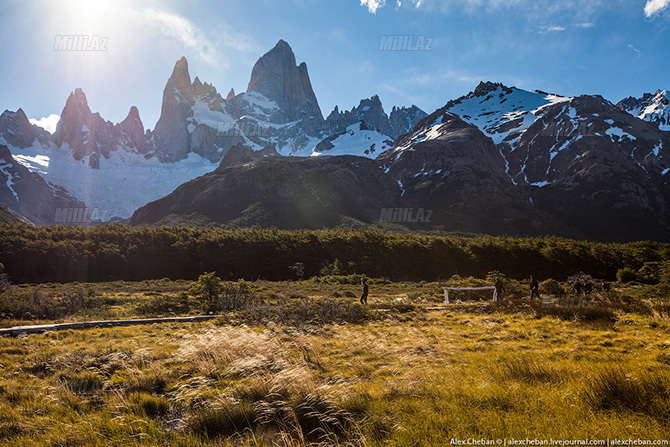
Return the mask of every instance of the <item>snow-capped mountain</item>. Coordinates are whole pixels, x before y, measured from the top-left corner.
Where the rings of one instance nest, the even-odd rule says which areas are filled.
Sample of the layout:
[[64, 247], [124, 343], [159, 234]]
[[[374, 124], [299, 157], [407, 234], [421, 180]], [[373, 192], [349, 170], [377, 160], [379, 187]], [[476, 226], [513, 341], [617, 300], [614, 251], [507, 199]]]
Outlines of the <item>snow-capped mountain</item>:
[[226, 102], [212, 85], [206, 82], [202, 83], [197, 76], [191, 83], [187, 60], [183, 58], [177, 62], [164, 90], [161, 115], [147, 143], [162, 162], [169, 163], [185, 159], [192, 154], [205, 158], [214, 163], [219, 162], [227, 150], [238, 144], [252, 144], [236, 126], [235, 119], [226, 111]]
[[[417, 108], [394, 108], [390, 118], [385, 114], [377, 97], [375, 109], [382, 121], [367, 129], [341, 127], [334, 128], [323, 118], [304, 62], [297, 65], [292, 49], [281, 39], [275, 47], [260, 58], [253, 68], [247, 91], [236, 96], [232, 88], [225, 100], [212, 84], [191, 78], [186, 58], [177, 61], [164, 89], [160, 117], [154, 130], [145, 130], [137, 108], [133, 106], [123, 121], [113, 124], [90, 110], [85, 93], [76, 88], [68, 98], [53, 136], [30, 122], [23, 111], [5, 111], [0, 118], [0, 144], [7, 144], [16, 161], [41, 176], [49, 183], [63, 188], [91, 209], [104, 210], [100, 215], [107, 219], [129, 217], [135, 209], [167, 194], [183, 183], [214, 170], [232, 148], [242, 146], [252, 151], [242, 150], [246, 157], [264, 157], [276, 155], [312, 155], [316, 146], [325, 138], [331, 137], [341, 149], [330, 150], [331, 154], [357, 154], [372, 158], [392, 144], [392, 136], [407, 130], [423, 112]], [[366, 122], [373, 123], [373, 115], [360, 107], [356, 113]]]
[[659, 130], [670, 131], [670, 97], [667, 90], [657, 90], [656, 94], [646, 93], [640, 98], [628, 97], [618, 103], [617, 107], [643, 120], [655, 123], [659, 126]]
[[67, 209], [80, 209], [86, 206], [78, 201], [61, 188], [48, 183], [38, 174], [26, 168], [13, 157], [7, 146], [0, 144], [0, 181], [3, 186], [0, 190], [0, 202], [19, 215], [23, 216], [31, 222], [37, 224], [52, 224], [57, 223], [56, 217]]
[[[381, 168], [376, 181], [397, 186], [380, 190], [368, 186], [355, 189], [364, 198], [339, 209], [341, 225], [353, 222], [375, 224], [369, 209], [359, 209], [358, 204], [385, 204], [389, 207], [431, 211], [430, 223], [402, 222], [403, 226], [481, 233], [520, 235], [554, 234], [571, 237], [603, 240], [670, 239], [670, 184], [668, 180], [670, 133], [659, 130], [657, 126], [626, 113], [599, 96], [564, 97], [537, 91], [527, 91], [494, 83], [482, 83], [472, 93], [453, 101], [417, 122], [415, 126], [373, 160]], [[342, 176], [352, 176], [351, 169], [329, 161], [342, 157], [328, 157], [318, 165], [307, 163], [282, 164], [281, 158], [256, 160], [244, 155], [241, 160], [187, 184], [154, 204], [138, 210], [130, 221], [134, 223], [155, 223], [194, 218], [220, 224], [257, 223], [289, 228], [296, 226], [295, 216], [303, 216], [303, 225], [313, 225], [317, 216], [296, 210], [291, 188], [285, 189], [287, 172], [299, 180], [303, 191], [339, 191], [342, 186], [337, 178], [325, 174], [324, 169], [340, 170]], [[333, 127], [346, 125], [345, 116], [360, 120], [320, 142], [313, 152], [324, 155], [356, 154], [372, 158], [376, 154], [370, 151], [375, 136], [381, 136], [380, 106], [373, 114], [374, 98], [347, 114], [337, 110], [326, 119]], [[262, 185], [253, 187], [274, 195], [270, 202], [253, 195], [241, 197], [223, 214], [213, 212], [201, 197], [228, 197], [239, 189], [241, 173], [264, 172]], [[331, 207], [331, 201], [321, 197], [322, 207]], [[380, 148], [389, 147], [391, 139], [383, 140]], [[337, 217], [330, 215], [329, 224], [337, 224]]]
[[144, 130], [137, 108], [132, 107], [126, 119], [117, 125], [105, 120], [97, 113], [92, 113], [88, 105], [86, 96], [81, 89], [76, 89], [68, 98], [55, 131], [51, 140], [56, 146], [61, 147], [67, 146], [75, 160], [85, 162], [90, 168], [99, 169], [101, 159], [108, 159], [119, 150], [139, 154], [147, 153], [144, 137]]
[[38, 126], [30, 123], [28, 118], [22, 109], [18, 109], [15, 113], [6, 109], [0, 116], [0, 144], [5, 144], [12, 148], [21, 149], [30, 147], [36, 142], [46, 147], [51, 143], [51, 136], [49, 132]]
[[[79, 201], [79, 207], [86, 208], [100, 216], [104, 220], [129, 217], [135, 209], [170, 192], [180, 184], [213, 170], [219, 165], [194, 153], [189, 153], [186, 158], [172, 163], [163, 163], [154, 151], [145, 153], [146, 141], [140, 137], [142, 127], [136, 107], [131, 109], [128, 118], [115, 125], [90, 112], [85, 95], [80, 89], [70, 95], [55, 133], [53, 137], [42, 129], [29, 123], [28, 119], [21, 110], [15, 112], [5, 111], [0, 118], [0, 143], [8, 146], [14, 160], [20, 165], [47, 182], [51, 186], [65, 191]], [[47, 220], [45, 213], [51, 213], [51, 206], [31, 214], [44, 217], [38, 221], [53, 223], [54, 216]], [[19, 208], [12, 208], [30, 218], [29, 213], [23, 213]], [[17, 129], [25, 129], [19, 138]], [[12, 207], [12, 201], [3, 203]]]
[[[90, 110], [84, 92], [78, 88], [69, 96], [54, 135], [30, 123], [22, 109], [0, 115], [0, 142], [9, 148], [0, 161], [0, 203], [38, 223], [48, 223], [55, 211], [51, 202], [100, 210], [101, 219], [131, 217], [131, 223], [162, 223], [192, 219], [226, 225], [266, 224], [281, 227], [332, 225], [345, 222], [372, 223], [378, 206], [432, 210], [432, 225], [445, 230], [522, 235], [555, 234], [611, 240], [648, 238], [670, 240], [670, 132], [665, 131], [667, 123], [667, 92], [624, 100], [616, 106], [598, 96], [567, 97], [482, 81], [474, 91], [427, 115], [417, 107], [393, 107], [388, 115], [376, 94], [346, 112], [336, 108], [324, 120], [304, 62], [298, 65], [289, 44], [280, 40], [253, 68], [247, 90], [237, 95], [232, 88], [224, 100], [212, 84], [191, 78], [185, 57], [177, 61], [164, 89], [160, 118], [154, 130], [145, 130], [136, 107], [131, 107], [126, 119], [115, 125]], [[290, 161], [279, 155], [313, 156]], [[39, 200], [28, 200], [34, 190], [41, 191]]]
[[357, 155], [370, 158], [374, 158], [385, 150], [393, 146], [394, 141], [400, 136], [410, 131], [427, 114], [416, 106], [399, 108], [394, 106], [390, 116], [386, 114], [377, 94], [370, 98], [361, 100], [358, 106], [343, 112], [336, 106], [326, 119], [327, 132], [330, 136], [321, 141], [312, 151], [312, 156], [325, 155]]
[[237, 121], [240, 128], [257, 149], [272, 145], [282, 155], [309, 155], [311, 148], [327, 135], [322, 114], [312, 87], [306, 63], [297, 64], [295, 56], [290, 46], [281, 39], [272, 49], [261, 57], [253, 67], [247, 91], [230, 98], [227, 107], [229, 112]]
[[[434, 153], [449, 150], [446, 144], [463, 133], [451, 124], [456, 113], [464, 121], [475, 126], [493, 142], [504, 163], [504, 172], [515, 187], [534, 209], [547, 214], [586, 235], [596, 235], [616, 240], [635, 233], [644, 237], [668, 237], [670, 216], [667, 204], [670, 194], [666, 175], [670, 170], [667, 148], [670, 143], [670, 134], [659, 130], [656, 126], [625, 113], [599, 96], [562, 97], [541, 92], [530, 92], [491, 83], [481, 83], [475, 91], [457, 100], [448, 102], [445, 107], [421, 121], [414, 130], [397, 141], [393, 150], [383, 155], [391, 172], [404, 184], [411, 178], [420, 178], [444, 172], [443, 166], [420, 155], [419, 147], [432, 147]], [[397, 162], [402, 162], [402, 175], [392, 165]], [[497, 164], [488, 163], [490, 170], [498, 170]], [[475, 159], [462, 166], [477, 166]], [[603, 218], [609, 223], [602, 226]]]
[[542, 115], [547, 107], [559, 103], [569, 102], [572, 98], [568, 98], [537, 91], [529, 91], [507, 87], [499, 83], [481, 82], [474, 91], [463, 97], [447, 103], [445, 110], [459, 116], [465, 121], [476, 126], [493, 140], [495, 144], [506, 143], [512, 145], [516, 139]]
[[364, 122], [368, 130], [375, 130], [382, 134], [387, 136], [394, 140], [400, 136], [410, 131], [416, 124], [416, 123], [427, 115], [424, 111], [415, 106], [408, 108], [404, 107], [400, 108], [394, 106], [390, 116], [385, 113], [379, 95], [375, 95], [370, 98], [361, 100], [358, 106], [353, 108], [349, 111], [342, 111], [336, 106], [326, 119], [332, 133], [340, 132], [351, 125], [358, 122]]

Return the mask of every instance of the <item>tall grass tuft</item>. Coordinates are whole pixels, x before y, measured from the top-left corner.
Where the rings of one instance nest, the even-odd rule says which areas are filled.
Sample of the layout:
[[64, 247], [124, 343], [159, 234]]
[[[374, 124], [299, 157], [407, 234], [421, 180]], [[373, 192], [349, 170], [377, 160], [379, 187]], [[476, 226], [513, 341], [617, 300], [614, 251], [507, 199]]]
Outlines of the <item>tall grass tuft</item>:
[[628, 411], [641, 413], [670, 424], [670, 375], [666, 372], [640, 372], [635, 374], [625, 371], [622, 367], [596, 372], [586, 384], [583, 391], [584, 400], [594, 409], [605, 411]]
[[[245, 328], [221, 327], [198, 334], [185, 335], [189, 342], [183, 344], [177, 355], [177, 359], [189, 363], [203, 375], [201, 380], [176, 391], [175, 398], [183, 402], [190, 400], [191, 405], [181, 425], [187, 430], [211, 438], [238, 438], [242, 436], [260, 437], [270, 442], [295, 443], [301, 445], [312, 442], [339, 444], [342, 439], [360, 439], [353, 414], [346, 410], [336, 391], [315, 373], [312, 362], [308, 362], [304, 354], [306, 349], [282, 341], [269, 331], [258, 332]], [[212, 380], [205, 377], [216, 377], [225, 381], [241, 379], [220, 392], [214, 391]], [[201, 393], [210, 397], [197, 398], [199, 383]]]
[[527, 358], [514, 358], [501, 360], [495, 367], [494, 372], [497, 377], [506, 380], [517, 380], [529, 383], [558, 383], [564, 380], [566, 375], [547, 365]]

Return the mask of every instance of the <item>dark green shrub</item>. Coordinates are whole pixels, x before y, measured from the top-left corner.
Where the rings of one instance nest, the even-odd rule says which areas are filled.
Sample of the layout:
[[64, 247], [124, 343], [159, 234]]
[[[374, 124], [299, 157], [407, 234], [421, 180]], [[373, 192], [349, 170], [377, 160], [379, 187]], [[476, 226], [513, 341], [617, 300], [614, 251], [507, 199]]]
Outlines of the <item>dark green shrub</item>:
[[623, 283], [627, 283], [638, 280], [637, 272], [632, 269], [628, 267], [623, 268], [618, 270], [616, 276], [618, 281]]
[[191, 293], [202, 298], [201, 299], [208, 304], [214, 304], [216, 301], [223, 288], [221, 279], [215, 275], [215, 271], [201, 274], [196, 282], [191, 286]]
[[540, 283], [540, 292], [545, 294], [554, 295], [559, 295], [565, 293], [563, 289], [557, 281], [551, 278], [550, 278]]

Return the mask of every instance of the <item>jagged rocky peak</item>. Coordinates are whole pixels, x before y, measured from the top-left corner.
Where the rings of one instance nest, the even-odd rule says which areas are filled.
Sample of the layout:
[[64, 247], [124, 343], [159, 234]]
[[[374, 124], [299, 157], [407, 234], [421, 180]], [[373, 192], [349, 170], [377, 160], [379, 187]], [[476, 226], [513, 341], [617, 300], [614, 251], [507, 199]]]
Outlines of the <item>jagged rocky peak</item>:
[[223, 107], [225, 103], [224, 99], [218, 92], [214, 85], [206, 82], [203, 85], [197, 77], [196, 78], [193, 83], [194, 102], [200, 100], [206, 103], [210, 110], [215, 110], [223, 113], [224, 111]]
[[234, 88], [231, 88], [226, 98], [226, 101], [229, 101], [236, 96], [235, 93]]
[[91, 111], [88, 105], [86, 96], [81, 88], [76, 88], [68, 97], [56, 130], [56, 134], [58, 134], [59, 130], [71, 122], [77, 120], [80, 118], [91, 114]]
[[90, 121], [91, 111], [88, 105], [86, 96], [81, 88], [77, 88], [69, 96], [61, 113], [60, 118], [53, 136], [58, 147], [65, 143], [70, 143], [71, 147], [79, 134], [90, 130], [87, 124]]
[[9, 145], [23, 149], [32, 145], [36, 137], [41, 136], [48, 139], [49, 133], [43, 129], [30, 123], [28, 117], [20, 107], [16, 112], [5, 110], [0, 117], [0, 137], [4, 139]]
[[334, 109], [328, 116], [326, 121], [333, 132], [340, 132], [346, 128], [357, 122], [364, 122], [368, 130], [375, 130], [394, 139], [401, 135], [410, 131], [420, 119], [428, 115], [417, 107], [413, 105], [410, 109], [404, 107], [400, 108], [394, 107], [390, 117], [386, 114], [379, 96], [375, 94], [371, 97], [360, 101], [358, 106], [353, 108], [349, 111], [341, 112], [336, 105]]
[[427, 116], [427, 113], [415, 105], [410, 106], [412, 107], [403, 107], [399, 108], [394, 106], [389, 116], [389, 123], [393, 133], [389, 135], [395, 139], [406, 133], [411, 131], [418, 122]]
[[136, 106], [132, 106], [126, 118], [118, 124], [119, 129], [127, 134], [131, 140], [133, 146], [138, 149], [143, 148], [144, 144], [145, 136], [143, 124], [140, 118], [139, 111]]
[[196, 76], [192, 84], [192, 85], [195, 91], [196, 90], [202, 87], [202, 85], [201, 81], [200, 81], [198, 76]]
[[193, 91], [194, 97], [198, 97], [205, 96], [212, 94], [218, 94], [215, 87], [211, 84], [207, 82], [202, 83], [196, 75], [196, 77], [192, 84]]
[[328, 116], [327, 121], [330, 127], [335, 131], [340, 131], [351, 125], [360, 121], [365, 123], [367, 128], [375, 130], [390, 136], [390, 130], [388, 121], [388, 117], [384, 111], [379, 96], [375, 94], [370, 98], [362, 99], [357, 107], [353, 107], [350, 111], [341, 112], [336, 105], [334, 109]]
[[501, 83], [496, 83], [488, 81], [486, 82], [481, 81], [475, 89], [473, 93], [474, 96], [483, 96], [496, 90], [501, 89], [507, 93], [511, 93], [512, 89], [506, 86]]
[[641, 98], [628, 97], [620, 101], [617, 105], [618, 108], [646, 121], [656, 123], [661, 130], [670, 131], [670, 96], [667, 90], [662, 90], [658, 89], [655, 94], [648, 93], [644, 93]]
[[120, 124], [127, 126], [131, 126], [129, 125], [135, 126], [139, 125], [143, 130], [143, 125], [140, 117], [138, 108], [132, 105], [127, 116]]
[[382, 113], [384, 113], [382, 104], [380, 99], [378, 95], [374, 94], [371, 98], [361, 100], [359, 104], [359, 109], [362, 108], [369, 107]]
[[189, 135], [185, 118], [191, 109], [194, 97], [194, 89], [191, 83], [188, 68], [188, 62], [184, 56], [175, 63], [173, 71], [164, 88], [161, 114], [153, 132], [155, 149], [161, 161], [174, 161], [185, 157], [188, 146]]
[[174, 95], [179, 94], [188, 102], [191, 102], [193, 98], [193, 85], [191, 84], [187, 61], [185, 57], [183, 57], [178, 61], [176, 63], [172, 74], [169, 79], [164, 91], [164, 101], [166, 93]]
[[68, 145], [72, 150], [74, 159], [79, 160], [88, 157], [88, 165], [95, 169], [99, 168], [100, 156], [109, 158], [111, 152], [117, 150], [119, 139], [118, 131], [112, 123], [101, 118], [98, 113], [92, 113], [88, 105], [86, 97], [82, 89], [78, 88], [69, 96], [53, 136], [53, 141], [59, 146]]
[[12, 112], [6, 109], [2, 116], [2, 120], [7, 119], [13, 122], [18, 125], [23, 125], [26, 123], [30, 124], [27, 116], [21, 107], [16, 112]]
[[251, 76], [246, 93], [257, 92], [274, 101], [286, 114], [289, 121], [307, 118], [312, 118], [322, 121], [323, 117], [311, 85], [307, 68], [304, 62], [297, 66], [295, 56], [291, 48], [287, 42], [280, 40], [275, 47], [260, 58], [253, 67]]
[[655, 94], [649, 93], [644, 93], [641, 98], [637, 98], [630, 96], [620, 101], [617, 105], [624, 110], [639, 107], [644, 104], [648, 104], [657, 103], [663, 105], [668, 105], [669, 103], [668, 94], [667, 90], [662, 90], [658, 89]]

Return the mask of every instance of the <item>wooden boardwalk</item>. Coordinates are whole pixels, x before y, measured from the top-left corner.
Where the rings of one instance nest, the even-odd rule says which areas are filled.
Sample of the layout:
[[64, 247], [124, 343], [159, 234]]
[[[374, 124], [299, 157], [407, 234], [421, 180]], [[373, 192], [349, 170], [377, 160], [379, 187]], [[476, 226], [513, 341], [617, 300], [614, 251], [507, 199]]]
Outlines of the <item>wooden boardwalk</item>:
[[52, 324], [38, 325], [18, 326], [10, 328], [0, 329], [0, 336], [18, 336], [22, 334], [32, 334], [73, 329], [102, 328], [152, 324], [169, 323], [184, 323], [206, 321], [212, 320], [218, 317], [218, 315], [203, 315], [205, 316], [174, 317], [143, 319], [113, 320], [108, 320]]

